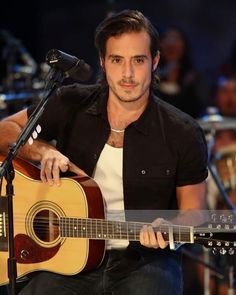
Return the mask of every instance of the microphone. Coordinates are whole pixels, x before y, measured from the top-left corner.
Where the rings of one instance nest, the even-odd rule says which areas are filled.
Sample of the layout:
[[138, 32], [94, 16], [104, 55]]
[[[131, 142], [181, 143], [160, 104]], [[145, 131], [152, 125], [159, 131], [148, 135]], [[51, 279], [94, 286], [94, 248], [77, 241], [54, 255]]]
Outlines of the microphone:
[[47, 64], [54, 68], [56, 68], [65, 72], [66, 77], [68, 77], [72, 78], [76, 80], [85, 81], [87, 80], [91, 77], [92, 73], [92, 68], [81, 59], [79, 59], [76, 57], [68, 54], [56, 49], [52, 49], [47, 53], [46, 58], [46, 60]]

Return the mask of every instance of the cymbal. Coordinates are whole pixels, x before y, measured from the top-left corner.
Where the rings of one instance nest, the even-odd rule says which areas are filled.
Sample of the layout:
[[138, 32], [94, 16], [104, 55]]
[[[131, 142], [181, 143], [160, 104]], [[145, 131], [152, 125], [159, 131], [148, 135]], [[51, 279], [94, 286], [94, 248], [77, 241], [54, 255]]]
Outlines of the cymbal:
[[213, 130], [233, 129], [236, 129], [236, 118], [232, 117], [224, 117], [219, 114], [208, 114], [210, 115], [206, 115], [199, 119], [197, 119], [197, 121], [202, 128], [202, 129], [206, 131]]

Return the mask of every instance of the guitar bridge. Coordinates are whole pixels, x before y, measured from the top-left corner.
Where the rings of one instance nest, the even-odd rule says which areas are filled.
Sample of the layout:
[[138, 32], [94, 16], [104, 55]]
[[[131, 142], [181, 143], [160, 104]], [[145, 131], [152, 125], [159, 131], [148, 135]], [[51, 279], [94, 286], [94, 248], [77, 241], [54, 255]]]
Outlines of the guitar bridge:
[[7, 198], [5, 197], [0, 197], [0, 251], [8, 251], [8, 238], [7, 221], [7, 215], [8, 217], [7, 210]]

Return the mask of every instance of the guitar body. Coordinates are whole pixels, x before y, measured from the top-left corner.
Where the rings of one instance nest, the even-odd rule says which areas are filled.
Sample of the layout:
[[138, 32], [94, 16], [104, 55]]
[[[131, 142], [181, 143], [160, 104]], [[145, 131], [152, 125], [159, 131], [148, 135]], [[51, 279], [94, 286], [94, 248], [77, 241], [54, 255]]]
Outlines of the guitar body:
[[[13, 162], [15, 172], [13, 205], [14, 221], [14, 233], [15, 255], [17, 263], [17, 278], [21, 277], [31, 272], [44, 270], [58, 273], [66, 275], [73, 275], [85, 269], [90, 269], [96, 267], [102, 262], [105, 251], [105, 240], [95, 240], [84, 238], [74, 238], [62, 237], [60, 234], [59, 217], [92, 218], [104, 219], [104, 206], [102, 196], [98, 187], [94, 181], [88, 177], [84, 177], [62, 178], [60, 187], [52, 186], [41, 182], [39, 177], [40, 173], [39, 169], [25, 161], [18, 159]], [[7, 284], [9, 281], [7, 273], [7, 262], [9, 255], [8, 239], [7, 202], [7, 197], [4, 196], [0, 198], [0, 285]], [[5, 181], [4, 179], [1, 195], [5, 195]], [[2, 162], [4, 158], [0, 155], [0, 161]]]

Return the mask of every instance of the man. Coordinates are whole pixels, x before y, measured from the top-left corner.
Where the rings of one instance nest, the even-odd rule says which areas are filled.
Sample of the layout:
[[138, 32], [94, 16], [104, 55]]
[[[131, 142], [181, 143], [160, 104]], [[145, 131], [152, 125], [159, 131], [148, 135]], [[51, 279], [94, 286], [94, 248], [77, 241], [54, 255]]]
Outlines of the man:
[[[115, 209], [116, 213], [115, 219], [120, 216], [124, 218], [125, 212], [136, 210], [167, 210], [179, 208], [184, 211], [203, 209], [205, 200], [205, 179], [207, 175], [206, 164], [207, 158], [204, 137], [201, 130], [191, 118], [153, 96], [151, 89], [153, 74], [159, 63], [158, 34], [148, 19], [137, 11], [125, 10], [104, 20], [96, 29], [95, 42], [99, 54], [103, 77], [98, 85], [64, 87], [51, 100], [40, 121], [42, 128], [41, 139], [34, 142], [33, 146], [25, 145], [18, 155], [41, 163], [41, 179], [51, 185], [60, 185], [60, 172], [70, 171], [80, 174], [87, 174], [95, 179], [100, 187], [106, 202], [108, 217]], [[160, 232], [154, 232], [151, 226], [144, 226], [140, 233], [140, 243], [130, 242], [127, 248], [127, 242], [120, 244], [115, 241], [108, 241], [107, 252], [101, 266], [92, 271], [84, 272], [72, 277], [65, 277], [50, 273], [41, 273], [35, 276], [20, 294], [24, 295], [33, 294], [109, 294], [164, 295], [182, 294], [182, 279], [178, 251], [170, 251]], [[6, 150], [9, 143], [14, 141], [27, 120], [33, 108], [30, 108], [3, 120], [0, 126], [1, 144], [1, 150]], [[56, 148], [45, 142], [56, 138], [57, 144]], [[156, 215], [153, 226], [159, 225], [161, 221]], [[76, 95], [76, 99], [71, 98]]]

